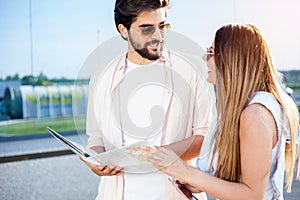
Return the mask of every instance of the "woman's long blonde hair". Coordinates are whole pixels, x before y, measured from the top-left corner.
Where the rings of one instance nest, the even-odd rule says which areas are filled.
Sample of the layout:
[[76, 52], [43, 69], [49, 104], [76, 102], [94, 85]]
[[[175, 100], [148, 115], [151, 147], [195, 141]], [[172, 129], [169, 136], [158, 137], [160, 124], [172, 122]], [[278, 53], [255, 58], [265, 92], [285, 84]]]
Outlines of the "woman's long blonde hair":
[[[240, 144], [239, 139], [239, 125], [241, 113], [248, 103], [250, 98], [258, 91], [264, 91], [272, 93], [283, 109], [286, 113], [289, 122], [291, 138], [290, 143], [286, 145], [286, 150], [285, 169], [287, 173], [287, 188], [290, 192], [293, 178], [293, 170], [296, 157], [296, 134], [299, 129], [298, 113], [296, 105], [288, 101], [281, 92], [281, 82], [277, 72], [273, 65], [268, 48], [265, 40], [258, 29], [252, 25], [227, 25], [222, 27], [216, 32], [215, 39], [215, 57], [217, 80], [216, 87], [218, 102], [218, 113], [220, 117], [217, 129], [216, 128], [215, 136], [218, 140], [214, 153], [218, 152], [218, 163], [216, 171], [216, 175], [223, 179], [234, 182], [239, 182], [241, 179]], [[298, 164], [298, 172], [297, 177], [299, 178], [300, 161]]]

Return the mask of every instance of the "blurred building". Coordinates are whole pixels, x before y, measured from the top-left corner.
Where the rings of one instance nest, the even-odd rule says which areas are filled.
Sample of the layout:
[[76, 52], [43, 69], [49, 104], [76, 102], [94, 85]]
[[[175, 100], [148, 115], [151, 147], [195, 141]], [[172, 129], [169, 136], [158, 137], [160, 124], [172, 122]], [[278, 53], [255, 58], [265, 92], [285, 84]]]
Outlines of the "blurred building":
[[6, 88], [11, 87], [19, 87], [21, 85], [21, 81], [19, 80], [8, 80], [4, 81], [0, 81], [0, 120], [6, 120], [7, 118], [7, 112], [6, 107], [4, 103], [4, 99], [5, 93]]
[[4, 95], [1, 102], [1, 107], [2, 115], [1, 120], [14, 119], [32, 119], [53, 118], [62, 117], [79, 116], [87, 114], [86, 113], [88, 85], [64, 85], [42, 86], [20, 85], [8, 85], [4, 91]]

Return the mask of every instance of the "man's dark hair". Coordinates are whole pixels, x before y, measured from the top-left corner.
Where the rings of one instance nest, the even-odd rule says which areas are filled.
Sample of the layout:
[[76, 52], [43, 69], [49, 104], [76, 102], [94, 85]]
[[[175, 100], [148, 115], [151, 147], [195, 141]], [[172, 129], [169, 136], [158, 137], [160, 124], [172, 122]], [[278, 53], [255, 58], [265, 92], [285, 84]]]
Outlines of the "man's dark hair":
[[168, 6], [170, 0], [116, 0], [114, 14], [115, 24], [118, 31], [118, 26], [119, 24], [123, 24], [127, 29], [130, 29], [131, 24], [136, 21], [136, 17], [142, 12], [146, 10], [154, 10]]

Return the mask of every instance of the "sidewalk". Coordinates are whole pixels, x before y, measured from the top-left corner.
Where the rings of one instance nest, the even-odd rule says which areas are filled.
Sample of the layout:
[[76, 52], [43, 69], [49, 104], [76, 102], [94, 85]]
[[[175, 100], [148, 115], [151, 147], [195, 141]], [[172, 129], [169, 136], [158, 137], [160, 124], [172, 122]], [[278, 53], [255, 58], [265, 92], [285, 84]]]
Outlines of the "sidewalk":
[[[26, 136], [6, 137], [0, 137], [0, 163], [14, 161], [25, 160], [37, 158], [56, 156], [61, 155], [72, 154], [72, 152], [62, 143], [55, 138], [49, 133], [33, 135]], [[87, 140], [87, 136], [84, 134], [78, 134], [75, 132], [65, 132], [61, 134], [71, 140], [80, 144], [84, 144]]]

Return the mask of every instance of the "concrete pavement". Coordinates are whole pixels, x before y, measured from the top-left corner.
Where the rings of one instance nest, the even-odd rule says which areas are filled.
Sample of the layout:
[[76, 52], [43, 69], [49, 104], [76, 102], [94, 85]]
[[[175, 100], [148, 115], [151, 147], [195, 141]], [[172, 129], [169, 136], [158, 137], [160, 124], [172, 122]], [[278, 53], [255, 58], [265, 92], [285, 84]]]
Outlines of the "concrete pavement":
[[95, 199], [100, 178], [93, 173], [76, 155], [67, 155], [65, 156], [61, 156], [28, 160], [22, 161], [3, 163], [0, 164], [0, 199], [3, 200], [91, 200]]

